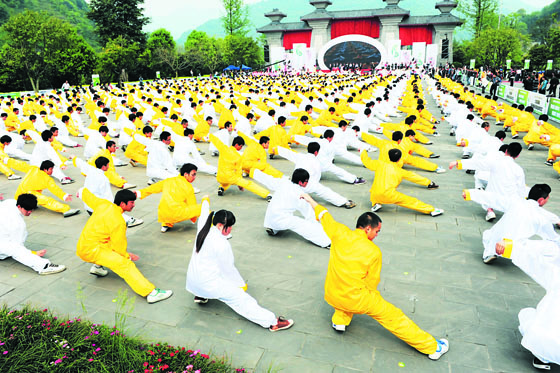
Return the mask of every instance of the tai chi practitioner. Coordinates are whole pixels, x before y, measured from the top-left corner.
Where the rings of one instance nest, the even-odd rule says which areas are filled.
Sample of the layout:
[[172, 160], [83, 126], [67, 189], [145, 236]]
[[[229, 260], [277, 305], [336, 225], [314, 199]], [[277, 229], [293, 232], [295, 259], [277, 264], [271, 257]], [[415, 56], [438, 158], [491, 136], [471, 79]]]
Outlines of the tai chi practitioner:
[[84, 157], [86, 160], [94, 156], [101, 150], [105, 149], [106, 143], [107, 142], [106, 137], [109, 130], [107, 126], [103, 125], [99, 127], [98, 131], [93, 130], [82, 126], [80, 129], [85, 136], [89, 136], [84, 149]]
[[27, 249], [24, 245], [28, 234], [24, 217], [30, 215], [37, 207], [37, 199], [35, 195], [25, 193], [18, 196], [16, 200], [10, 199], [0, 202], [0, 260], [11, 257], [18, 262], [29, 267], [41, 275], [55, 274], [63, 271], [67, 268], [63, 265], [57, 265], [42, 257], [46, 253], [45, 249], [35, 252]]
[[48, 160], [42, 162], [40, 168], [32, 165], [18, 187], [15, 194], [15, 198], [22, 194], [32, 194], [37, 197], [38, 205], [55, 212], [62, 213], [65, 218], [78, 214], [81, 210], [77, 209], [71, 209], [69, 205], [61, 203], [50, 197], [43, 195], [42, 191], [46, 189], [61, 200], [68, 202], [72, 200], [72, 196], [66, 193], [59, 187], [55, 183], [51, 177], [54, 167], [54, 163]]
[[372, 160], [365, 151], [362, 151], [361, 158], [366, 168], [375, 172], [375, 177], [370, 192], [370, 196], [373, 212], [380, 210], [384, 204], [394, 204], [414, 210], [425, 214], [429, 214], [434, 217], [443, 214], [444, 210], [425, 203], [413, 197], [408, 196], [396, 190], [402, 181], [404, 179], [420, 185], [425, 186], [429, 189], [435, 189], [439, 186], [428, 179], [413, 172], [402, 169], [399, 164], [402, 154], [399, 149], [392, 149], [388, 151], [389, 162], [378, 160]]
[[[264, 173], [259, 170], [253, 170], [252, 177], [257, 181], [266, 186], [274, 193], [265, 213], [264, 226], [268, 234], [272, 236], [283, 230], [291, 230], [318, 246], [327, 248], [331, 243], [320, 224], [315, 220], [313, 211], [310, 207], [308, 203], [301, 199], [304, 189], [308, 184], [310, 176], [306, 170], [302, 169], [295, 169], [292, 175], [291, 181], [286, 178], [278, 179]], [[295, 215], [296, 210], [303, 216], [303, 218]]]
[[175, 224], [187, 220], [191, 220], [194, 224], [200, 215], [201, 205], [196, 202], [195, 190], [192, 184], [196, 178], [197, 172], [197, 168], [194, 164], [187, 163], [181, 167], [179, 176], [168, 178], [136, 192], [137, 196], [141, 199], [143, 199], [154, 193], [163, 193], [158, 208], [158, 220], [161, 224], [161, 232], [165, 233]]
[[267, 162], [267, 150], [270, 149], [270, 139], [266, 136], [261, 136], [258, 142], [242, 132], [239, 132], [240, 135], [248, 145], [242, 156], [242, 168], [245, 173], [249, 174], [252, 169], [257, 169], [275, 178], [279, 178], [283, 176], [283, 173], [276, 169]]
[[279, 155], [295, 164], [294, 170], [300, 168], [306, 170], [310, 175], [308, 185], [303, 189], [307, 193], [314, 194], [323, 199], [336, 206], [350, 209], [356, 206], [355, 202], [346, 198], [320, 183], [321, 175], [321, 164], [318, 158], [321, 148], [318, 142], [310, 142], [307, 147], [307, 154], [298, 153], [282, 147], [278, 148]]
[[[489, 157], [450, 162], [449, 169], [456, 167], [459, 169], [480, 170], [490, 171], [486, 192], [493, 193], [497, 195], [506, 196], [510, 198], [517, 198], [524, 199], [527, 195], [527, 187], [525, 183], [525, 177], [523, 169], [514, 161], [519, 155], [522, 149], [519, 143], [514, 142], [508, 145], [505, 156], [501, 157]], [[505, 206], [501, 206], [497, 201], [491, 206], [482, 203], [482, 208], [487, 211], [486, 220], [491, 221], [495, 219], [494, 208], [501, 212], [505, 211]]]
[[491, 206], [500, 205], [504, 210], [504, 214], [500, 220], [490, 229], [483, 232], [482, 238], [484, 249], [482, 257], [485, 264], [491, 263], [497, 258], [495, 254], [495, 245], [505, 237], [508, 237], [515, 240], [528, 239], [536, 234], [543, 239], [560, 243], [560, 236], [554, 231], [554, 225], [560, 223], [560, 218], [554, 214], [542, 208], [548, 201], [551, 188], [546, 184], [536, 184], [530, 189], [528, 199], [516, 197], [518, 196], [502, 195], [496, 194], [474, 189], [463, 191], [463, 199]]
[[[237, 136], [237, 132], [233, 130], [233, 124], [228, 121], [224, 123], [224, 128], [219, 130], [212, 134], [216, 137], [223, 143], [228, 146], [231, 144], [233, 139]], [[213, 156], [219, 156], [219, 150], [212, 142], [209, 146], [209, 150]]]
[[[96, 158], [93, 166], [78, 158], [77, 157], [73, 159], [74, 165], [79, 168], [82, 174], [86, 175], [84, 187], [91, 191], [96, 197], [105, 199], [111, 203], [114, 199], [111, 189], [110, 182], [106, 175], [109, 169], [110, 162], [108, 158], [101, 156]], [[124, 213], [123, 216], [128, 228], [140, 225], [143, 223], [143, 219], [137, 219]], [[92, 215], [93, 211], [91, 207], [84, 203], [84, 208], [89, 215]]]
[[137, 134], [135, 134], [133, 139], [145, 146], [148, 153], [146, 175], [150, 178], [148, 184], [150, 185], [158, 181], [177, 176], [178, 173], [168, 149], [171, 142], [171, 134], [164, 130], [160, 135], [160, 142]]
[[262, 198], [268, 198], [269, 191], [251, 180], [247, 180], [243, 178], [242, 161], [242, 156], [239, 152], [245, 144], [243, 138], [239, 136], [234, 139], [232, 146], [228, 147], [215, 136], [210, 133], [210, 140], [220, 152], [217, 175], [216, 179], [220, 185], [218, 189], [218, 195], [223, 196], [226, 190], [232, 185], [237, 185], [242, 192], [245, 188]]
[[178, 168], [187, 163], [195, 164], [199, 170], [208, 174], [213, 175], [217, 175], [217, 168], [207, 163], [202, 157], [193, 140], [194, 132], [191, 128], [184, 129], [184, 136], [181, 136], [172, 131], [169, 131], [168, 127], [163, 127], [166, 131], [170, 132], [172, 140], [175, 144], [173, 155], [173, 163]]
[[558, 317], [560, 310], [560, 248], [557, 243], [545, 240], [516, 240], [506, 239], [496, 244], [496, 253], [507, 258], [511, 258], [512, 262], [536, 282], [544, 288], [546, 292], [545, 296], [541, 299], [535, 308], [524, 308], [518, 313], [519, 325], [519, 330], [522, 336], [521, 344], [534, 355], [533, 366], [538, 369], [551, 370], [551, 363], [560, 365], [560, 341], [558, 337], [560, 330], [560, 321]]
[[[43, 131], [40, 136], [33, 130], [25, 131], [36, 143], [31, 156], [30, 164], [33, 166], [40, 167], [43, 161], [50, 160], [53, 164], [53, 170], [50, 175], [59, 180], [63, 185], [75, 182], [72, 178], [66, 176], [63, 171], [66, 167], [60, 156], [52, 146], [51, 144], [54, 140], [54, 136], [50, 130]], [[42, 204], [40, 200], [38, 204]]]
[[281, 316], [277, 318], [272, 312], [260, 306], [255, 299], [246, 292], [247, 286], [234, 264], [234, 259], [232, 249], [227, 238], [231, 233], [232, 227], [235, 223], [235, 217], [232, 212], [225, 210], [220, 210], [216, 212], [209, 212], [209, 200], [203, 198], [201, 216], [198, 222], [198, 230], [196, 240], [188, 267], [186, 283], [186, 289], [195, 296], [194, 302], [200, 304], [207, 303], [209, 299], [216, 299], [225, 303], [240, 315], [272, 332], [290, 328], [295, 321], [285, 319]]
[[144, 277], [133, 262], [140, 259], [137, 255], [127, 252], [126, 224], [122, 214], [131, 211], [135, 207], [136, 194], [129, 190], [122, 190], [117, 192], [113, 203], [105, 199], [96, 197], [93, 193], [86, 188], [81, 188], [77, 197], [82, 199], [84, 203], [92, 208], [93, 213], [83, 229], [77, 244], [77, 255], [86, 262], [93, 263], [90, 273], [100, 277], [106, 276], [109, 272], [105, 267], [112, 270], [120, 277], [124, 279], [134, 292], [141, 296], [146, 298], [148, 303], [154, 303], [168, 298], [174, 293], [170, 290], [160, 290]]
[[136, 185], [127, 182], [127, 180], [121, 176], [116, 172], [115, 164], [115, 160], [122, 162], [118, 158], [114, 157], [114, 155], [117, 149], [116, 145], [114, 141], [110, 140], [105, 144], [105, 149], [100, 151], [88, 160], [88, 164], [95, 167], [96, 165], [95, 161], [100, 157], [104, 157], [109, 160], [108, 168], [105, 172], [105, 176], [106, 176], [110, 183], [119, 188], [124, 189], [130, 189], [136, 187]]
[[305, 200], [313, 207], [317, 218], [332, 242], [329, 261], [325, 283], [325, 301], [335, 309], [332, 319], [332, 326], [336, 331], [344, 332], [355, 314], [366, 314], [379, 322], [383, 327], [421, 353], [427, 354], [430, 359], [437, 360], [449, 350], [449, 342], [445, 339], [436, 340], [433, 336], [421, 329], [398, 308], [384, 300], [377, 288], [379, 283], [382, 264], [382, 252], [372, 241], [377, 237], [381, 229], [381, 219], [375, 214], [367, 211], [358, 218], [355, 231], [336, 221], [324, 207], [319, 205], [308, 195], [304, 195]]

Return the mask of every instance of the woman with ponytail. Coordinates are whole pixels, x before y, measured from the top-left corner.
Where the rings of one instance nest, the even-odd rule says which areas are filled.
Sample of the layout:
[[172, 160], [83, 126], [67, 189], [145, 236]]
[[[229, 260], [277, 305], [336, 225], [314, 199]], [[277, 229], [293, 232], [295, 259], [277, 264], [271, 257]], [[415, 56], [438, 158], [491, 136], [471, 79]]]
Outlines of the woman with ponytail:
[[289, 328], [294, 324], [293, 320], [288, 320], [281, 317], [277, 317], [270, 311], [261, 307], [253, 297], [246, 293], [247, 286], [234, 264], [233, 252], [228, 240], [235, 222], [235, 217], [231, 211], [221, 210], [214, 212], [209, 212], [209, 201], [207, 195], [202, 200], [201, 214], [198, 223], [197, 235], [187, 273], [186, 289], [195, 296], [193, 301], [198, 304], [207, 303], [209, 299], [216, 299], [225, 303], [240, 315], [261, 326], [267, 328], [272, 332]]

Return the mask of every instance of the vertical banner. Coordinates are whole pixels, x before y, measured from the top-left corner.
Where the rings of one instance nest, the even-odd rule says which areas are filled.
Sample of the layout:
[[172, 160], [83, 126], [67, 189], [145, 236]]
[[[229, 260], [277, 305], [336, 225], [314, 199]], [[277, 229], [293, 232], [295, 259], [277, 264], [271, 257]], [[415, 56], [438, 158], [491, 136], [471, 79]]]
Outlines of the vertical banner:
[[414, 42], [412, 46], [412, 56], [415, 60], [417, 66], [421, 66], [425, 63], [426, 57], [426, 43], [424, 42]]
[[308, 71], [315, 71], [316, 61], [316, 54], [314, 49], [312, 48], [306, 48], [304, 54], [305, 65], [305, 69]]
[[475, 59], [471, 59], [470, 62], [470, 69], [474, 69], [475, 67], [475, 61], [476, 61]]
[[99, 85], [100, 83], [100, 78], [99, 74], [95, 74], [93, 75], [92, 76], [92, 83], [95, 87], [95, 85]]
[[[269, 56], [271, 65], [272, 64], [274, 64], [285, 59], [285, 48], [281, 47], [271, 47], [270, 50], [270, 54]], [[281, 64], [277, 64], [273, 66], [275, 70], [277, 70], [282, 68], [283, 70], [283, 65]]]
[[294, 43], [293, 46], [293, 53], [292, 51], [293, 57], [292, 66], [294, 70], [299, 71], [303, 70], [305, 66], [305, 51], [307, 48], [306, 43]]
[[401, 61], [401, 40], [390, 40], [392, 41], [388, 41], [387, 48], [388, 46], [389, 53], [388, 62], [392, 64], [395, 63], [400, 63]]
[[520, 89], [518, 93], [517, 100], [517, 104], [521, 104], [525, 106], [527, 106], [529, 93], [528, 91]]
[[548, 113], [549, 117], [556, 121], [560, 122], [560, 99], [554, 98], [550, 98], [550, 103], [548, 109]]
[[439, 49], [439, 45], [437, 44], [428, 44], [426, 48], [426, 63], [430, 64], [433, 67], [437, 66], [437, 62]]
[[547, 60], [547, 65], [546, 70], [552, 70], [553, 64], [553, 60]]
[[497, 96], [503, 99], [505, 99], [506, 90], [506, 86], [502, 84], [500, 84], [497, 91]]
[[159, 79], [161, 78], [160, 73], [160, 71], [156, 71], [156, 78]]
[[401, 63], [408, 65], [410, 64], [412, 59], [412, 55], [410, 50], [402, 50], [401, 53]]
[[529, 69], [530, 67], [530, 60], [528, 59], [527, 58], [524, 62], [524, 69]]
[[511, 59], [507, 60], [506, 61], [506, 67], [509, 71], [511, 68], [511, 61], [512, 63]]

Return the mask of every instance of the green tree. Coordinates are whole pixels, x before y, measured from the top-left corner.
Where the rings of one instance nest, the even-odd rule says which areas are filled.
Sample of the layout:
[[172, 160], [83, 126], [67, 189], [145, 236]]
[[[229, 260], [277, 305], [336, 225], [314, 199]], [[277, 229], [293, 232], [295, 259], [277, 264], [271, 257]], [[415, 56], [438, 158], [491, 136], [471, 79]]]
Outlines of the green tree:
[[556, 27], [552, 27], [554, 28], [551, 28], [548, 36], [547, 43], [549, 45], [550, 49], [550, 59], [554, 59], [556, 61], [560, 61], [560, 28]]
[[73, 26], [66, 22], [43, 12], [25, 11], [10, 18], [2, 27], [6, 41], [1, 50], [1, 56], [3, 63], [3, 69], [2, 76], [13, 74], [20, 74], [28, 79], [32, 89], [37, 93], [41, 82], [49, 82], [56, 85], [65, 79], [71, 80], [76, 84], [81, 82], [83, 75], [91, 74], [95, 61], [95, 54], [93, 50], [77, 32]]
[[516, 62], [520, 62], [523, 56], [522, 47], [526, 41], [526, 37], [522, 36], [518, 31], [507, 28], [498, 29], [487, 29], [481, 32], [480, 36], [474, 40], [471, 47], [475, 55], [471, 58], [476, 58], [478, 65], [479, 61], [482, 65], [495, 66], [504, 66], [507, 59], [511, 59]]
[[237, 65], [244, 64], [250, 67], [254, 67], [262, 65], [264, 62], [264, 56], [262, 47], [253, 39], [249, 37], [234, 35], [229, 35], [224, 40], [223, 62], [227, 65], [232, 64]]
[[160, 71], [166, 77], [172, 70], [168, 68], [168, 64], [163, 59], [163, 55], [167, 61], [167, 57], [176, 54], [176, 44], [170, 32], [162, 28], [151, 33], [148, 38], [145, 49], [140, 58], [141, 59], [141, 63], [144, 67], [149, 69], [152, 75], [155, 71]]
[[103, 44], [105, 44], [119, 36], [143, 46], [146, 41], [146, 36], [142, 29], [145, 25], [149, 23], [149, 18], [144, 16], [142, 6], [145, 0], [91, 0], [90, 5], [91, 10], [87, 15], [96, 25], [96, 31]]
[[209, 37], [205, 32], [197, 31], [195, 30], [190, 33], [185, 44], [185, 52], [188, 57], [188, 66], [192, 69], [194, 73], [200, 73], [205, 74], [215, 72], [217, 68], [222, 65], [222, 52], [223, 40]]
[[483, 30], [489, 27], [497, 20], [496, 13], [498, 9], [498, 0], [460, 0], [459, 3], [458, 9], [466, 18], [466, 27], [474, 33], [475, 39], [479, 36]]
[[547, 63], [547, 60], [550, 59], [550, 51], [549, 47], [543, 44], [536, 44], [532, 46], [527, 55], [527, 59], [531, 59], [531, 66], [538, 69], [545, 68]]
[[123, 71], [128, 74], [130, 72], [135, 72], [138, 64], [140, 49], [138, 44], [130, 41], [121, 36], [120, 36], [108, 41], [105, 47], [99, 57], [98, 69], [101, 78], [103, 82], [116, 82]]
[[223, 5], [225, 10], [225, 16], [222, 17], [222, 24], [225, 31], [226, 35], [242, 35], [246, 34], [247, 28], [249, 27], [250, 23], [248, 15], [248, 9], [243, 0], [222, 0]]

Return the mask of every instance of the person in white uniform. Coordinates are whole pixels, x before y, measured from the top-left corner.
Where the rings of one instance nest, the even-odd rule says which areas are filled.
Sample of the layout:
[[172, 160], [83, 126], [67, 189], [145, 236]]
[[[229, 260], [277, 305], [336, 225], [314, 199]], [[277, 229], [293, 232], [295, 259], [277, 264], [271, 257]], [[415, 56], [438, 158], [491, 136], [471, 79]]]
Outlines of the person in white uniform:
[[50, 130], [43, 131], [40, 136], [34, 130], [29, 130], [25, 132], [36, 142], [36, 144], [31, 155], [30, 165], [40, 167], [43, 161], [49, 160], [54, 163], [52, 175], [55, 179], [57, 179], [63, 184], [69, 184], [74, 182], [74, 180], [64, 174], [63, 169], [67, 168], [55, 150], [50, 144], [54, 140], [54, 136]]
[[521, 345], [534, 354], [533, 365], [536, 369], [551, 370], [551, 363], [560, 364], [560, 340], [558, 336], [560, 332], [560, 319], [558, 315], [560, 311], [560, 248], [557, 242], [542, 240], [512, 240], [507, 238], [496, 244], [496, 254], [511, 259], [514, 264], [545, 289], [546, 293], [535, 308], [530, 307], [521, 309], [518, 315], [519, 323], [519, 330], [522, 336]]
[[184, 137], [177, 134], [168, 127], [164, 125], [164, 131], [170, 132], [172, 140], [175, 144], [173, 155], [173, 162], [176, 167], [179, 168], [183, 165], [189, 163], [196, 165], [199, 171], [215, 176], [217, 173], [217, 168], [207, 163], [202, 157], [198, 150], [196, 145], [193, 140], [194, 132], [191, 128], [186, 128], [184, 131]]
[[[0, 261], [10, 257], [24, 265], [28, 266], [41, 275], [47, 275], [62, 272], [67, 268], [63, 265], [57, 265], [42, 257], [46, 252], [46, 250], [41, 250], [37, 252], [33, 252], [27, 249], [24, 245], [27, 235], [26, 224], [24, 220], [24, 216], [29, 216], [37, 207], [37, 197], [31, 194], [20, 194], [17, 200], [10, 199], [0, 202]], [[3, 197], [0, 194], [0, 201]]]
[[482, 241], [484, 247], [483, 258], [483, 262], [488, 264], [496, 260], [495, 249], [495, 245], [505, 237], [508, 237], [515, 240], [528, 239], [535, 235], [547, 240], [560, 243], [560, 236], [554, 231], [554, 225], [560, 223], [560, 218], [554, 214], [542, 208], [548, 201], [551, 188], [546, 184], [536, 184], [531, 189], [529, 193], [528, 199], [505, 195], [500, 195], [474, 189], [468, 190], [463, 192], [463, 197], [467, 200], [471, 200], [478, 203], [490, 205], [497, 204], [505, 207], [505, 212], [501, 219], [490, 229], [483, 232]]
[[[291, 181], [286, 178], [275, 178], [257, 169], [253, 169], [251, 175], [253, 179], [262, 184], [274, 193], [267, 207], [264, 222], [264, 226], [268, 234], [272, 236], [283, 230], [291, 230], [316, 245], [325, 248], [330, 246], [330, 240], [324, 231], [320, 223], [315, 219], [315, 215], [313, 210], [308, 203], [300, 197], [305, 193], [304, 189], [308, 184], [310, 176], [306, 170], [302, 169], [295, 169], [291, 177]], [[297, 210], [304, 218], [294, 215]]]
[[186, 283], [186, 289], [195, 296], [194, 301], [199, 304], [207, 303], [209, 299], [216, 299], [225, 303], [240, 315], [257, 324], [273, 332], [289, 328], [294, 324], [293, 320], [287, 320], [282, 317], [277, 317], [270, 311], [260, 306], [255, 299], [246, 292], [247, 286], [234, 264], [233, 252], [227, 238], [231, 233], [232, 227], [235, 223], [235, 216], [230, 211], [224, 210], [209, 213], [209, 202], [207, 196], [202, 201], [201, 213], [198, 223], [197, 235], [191, 258], [188, 267]]
[[149, 177], [148, 186], [158, 181], [177, 176], [179, 175], [168, 149], [171, 142], [171, 132], [163, 131], [160, 135], [160, 141], [153, 140], [137, 134], [134, 135], [134, 139], [146, 147], [148, 155], [146, 174]]

